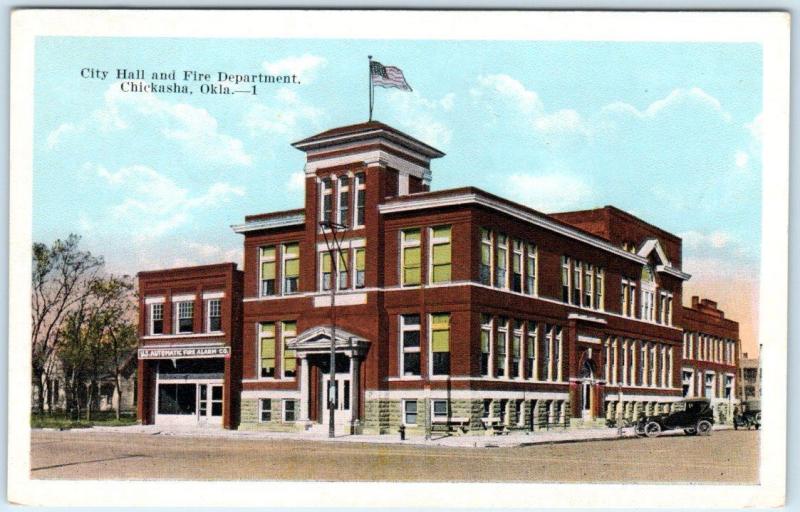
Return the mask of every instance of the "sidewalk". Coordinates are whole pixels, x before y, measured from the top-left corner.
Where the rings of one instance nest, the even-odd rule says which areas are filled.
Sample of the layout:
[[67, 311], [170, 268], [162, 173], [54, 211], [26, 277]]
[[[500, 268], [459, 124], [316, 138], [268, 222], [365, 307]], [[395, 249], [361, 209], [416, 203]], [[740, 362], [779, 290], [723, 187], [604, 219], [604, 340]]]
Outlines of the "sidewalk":
[[[284, 440], [386, 444], [399, 444], [425, 446], [486, 448], [513, 447], [552, 443], [565, 443], [621, 439], [616, 428], [575, 429], [542, 431], [530, 433], [514, 433], [498, 436], [470, 435], [442, 436], [436, 433], [429, 441], [420, 436], [409, 437], [404, 441], [400, 441], [399, 434], [383, 435], [359, 435], [339, 434], [332, 439], [328, 437], [327, 432], [288, 432], [236, 431], [220, 429], [189, 427], [163, 427], [151, 425], [134, 425], [123, 427], [98, 427], [71, 430], [78, 435], [82, 432], [123, 434], [138, 434], [189, 437], [200, 437], [247, 440]], [[621, 438], [636, 438], [632, 428], [624, 428]], [[661, 436], [676, 435], [684, 435], [681, 430], [662, 433]], [[727, 430], [732, 428], [726, 425], [715, 425], [714, 430]]]

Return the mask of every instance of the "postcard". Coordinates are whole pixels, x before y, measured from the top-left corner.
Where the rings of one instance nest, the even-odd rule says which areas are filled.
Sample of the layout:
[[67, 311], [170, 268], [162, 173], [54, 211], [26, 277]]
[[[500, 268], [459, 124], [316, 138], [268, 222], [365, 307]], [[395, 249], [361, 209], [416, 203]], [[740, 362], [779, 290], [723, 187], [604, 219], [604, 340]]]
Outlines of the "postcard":
[[789, 19], [786, 13], [629, 12], [30, 10], [12, 14], [9, 501], [31, 505], [318, 506], [361, 507], [768, 507], [784, 503], [786, 416]]

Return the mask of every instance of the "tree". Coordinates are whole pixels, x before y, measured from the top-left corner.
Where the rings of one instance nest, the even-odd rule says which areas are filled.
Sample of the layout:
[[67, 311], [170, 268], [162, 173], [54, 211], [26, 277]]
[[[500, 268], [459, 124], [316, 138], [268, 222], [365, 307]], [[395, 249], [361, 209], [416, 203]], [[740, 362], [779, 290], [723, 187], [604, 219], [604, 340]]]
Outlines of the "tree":
[[45, 381], [49, 378], [54, 358], [54, 353], [58, 347], [63, 323], [67, 315], [74, 312], [81, 304], [85, 305], [87, 297], [91, 292], [91, 284], [96, 278], [103, 266], [103, 259], [79, 248], [80, 236], [71, 233], [66, 240], [56, 240], [50, 247], [42, 243], [34, 243], [32, 249], [32, 340], [31, 349], [33, 378], [38, 394], [36, 407], [39, 413], [44, 413], [45, 395]]

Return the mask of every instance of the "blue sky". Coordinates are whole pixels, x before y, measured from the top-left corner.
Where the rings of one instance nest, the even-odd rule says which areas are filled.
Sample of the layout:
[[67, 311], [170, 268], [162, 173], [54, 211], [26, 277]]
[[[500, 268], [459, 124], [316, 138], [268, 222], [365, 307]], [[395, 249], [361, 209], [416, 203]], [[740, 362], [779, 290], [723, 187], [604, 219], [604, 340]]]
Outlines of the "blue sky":
[[[75, 231], [83, 236], [87, 247], [105, 256], [111, 271], [133, 273], [141, 269], [241, 259], [241, 238], [228, 228], [246, 214], [301, 207], [303, 155], [289, 143], [328, 128], [367, 120], [367, 55], [403, 69], [414, 93], [376, 88], [375, 117], [444, 150], [448, 155], [433, 164], [433, 189], [473, 185], [544, 211], [592, 208], [612, 203], [684, 238], [684, 267], [699, 285], [733, 278], [757, 281], [760, 228], [761, 176], [760, 112], [762, 103], [760, 46], [753, 44], [560, 42], [250, 40], [80, 38], [42, 38], [37, 41], [36, 60], [33, 239], [47, 242]], [[163, 95], [121, 93], [113, 74], [119, 68], [159, 71], [194, 69], [202, 71], [297, 73], [300, 85], [260, 85], [257, 96]], [[80, 70], [87, 67], [111, 71], [106, 81], [80, 78]]]

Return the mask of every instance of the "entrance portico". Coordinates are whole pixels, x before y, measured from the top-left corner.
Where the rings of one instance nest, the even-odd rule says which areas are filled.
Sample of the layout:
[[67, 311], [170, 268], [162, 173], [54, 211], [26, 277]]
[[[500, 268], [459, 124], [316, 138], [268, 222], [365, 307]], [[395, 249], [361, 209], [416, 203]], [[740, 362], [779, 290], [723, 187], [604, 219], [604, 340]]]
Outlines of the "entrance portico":
[[[331, 326], [318, 326], [300, 333], [295, 339], [287, 343], [287, 348], [295, 351], [300, 361], [298, 376], [300, 391], [299, 422], [328, 424], [329, 390], [334, 388], [335, 425], [340, 426], [349, 426], [350, 433], [358, 433], [360, 429], [361, 411], [361, 364], [369, 348], [369, 340], [337, 327], [334, 348], [336, 355], [336, 362], [332, 371], [329, 358], [330, 354], [332, 330]], [[328, 386], [332, 378], [336, 386]]]

